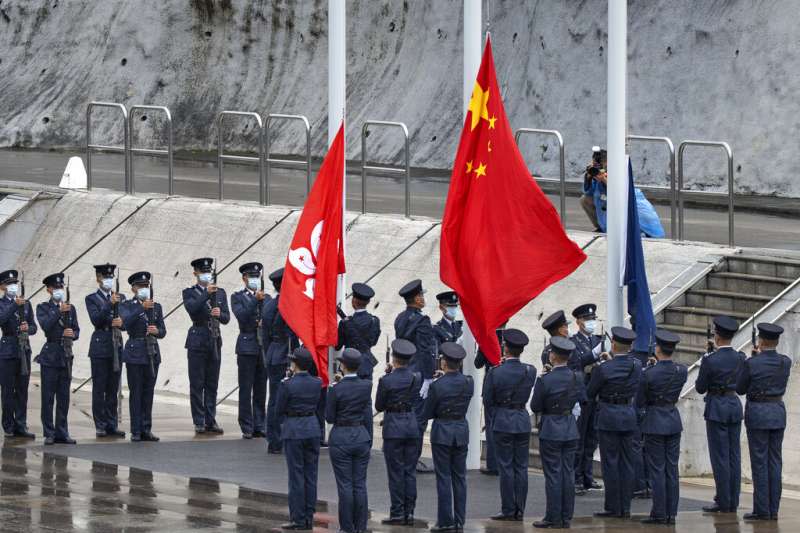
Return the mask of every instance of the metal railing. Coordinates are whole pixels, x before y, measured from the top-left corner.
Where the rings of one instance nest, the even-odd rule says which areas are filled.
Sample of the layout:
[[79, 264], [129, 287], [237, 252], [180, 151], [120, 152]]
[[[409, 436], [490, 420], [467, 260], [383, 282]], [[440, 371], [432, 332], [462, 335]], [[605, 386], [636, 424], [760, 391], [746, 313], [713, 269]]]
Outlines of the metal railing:
[[[130, 144], [128, 123], [129, 125], [129, 115], [125, 106], [121, 103], [103, 102], [90, 102], [87, 107], [86, 114], [86, 160], [87, 182], [87, 189], [91, 190], [93, 185], [92, 172], [92, 150], [101, 150], [109, 152], [122, 153], [124, 157], [125, 192], [130, 194], [129, 164], [129, 150]], [[97, 107], [102, 107], [119, 109], [123, 116], [124, 143], [123, 147], [93, 144], [91, 140], [91, 118], [92, 110]]]
[[529, 128], [521, 128], [515, 131], [515, 142], [519, 148], [519, 139], [524, 134], [535, 134], [555, 137], [558, 143], [559, 153], [559, 179], [539, 177], [533, 177], [538, 182], [543, 182], [560, 183], [560, 188], [559, 192], [560, 198], [560, 215], [562, 226], [566, 227], [566, 182], [565, 159], [565, 147], [563, 137], [560, 132], [556, 130]]
[[[135, 181], [134, 158], [136, 154], [156, 156], [166, 156], [168, 167], [168, 193], [171, 197], [174, 193], [173, 143], [173, 133], [171, 112], [168, 108], [163, 106], [143, 105], [133, 105], [129, 111], [129, 118], [128, 122], [129, 130], [128, 136], [129, 142], [128, 148], [129, 158], [129, 194], [135, 194]], [[159, 111], [165, 116], [167, 132], [167, 149], [157, 149], [135, 148], [134, 135], [135, 131], [134, 126], [135, 122], [133, 118], [138, 111]]]
[[670, 227], [671, 231], [670, 235], [672, 240], [677, 240], [676, 228], [678, 223], [677, 215], [676, 217], [678, 197], [676, 185], [676, 161], [674, 145], [670, 138], [666, 137], [635, 135], [627, 135], [628, 141], [639, 141], [643, 142], [663, 144], [667, 147], [669, 154], [669, 187], [649, 185], [636, 185], [639, 189], [646, 190], [668, 190], [670, 199], [670, 208], [671, 220]]
[[[264, 152], [266, 164], [266, 190], [263, 205], [270, 205], [271, 164], [277, 164], [291, 168], [306, 168], [306, 195], [308, 195], [311, 185], [311, 142], [310, 125], [308, 119], [304, 115], [281, 114], [268, 114], [266, 120], [264, 138], [265, 147]], [[276, 120], [301, 121], [305, 129], [306, 145], [305, 160], [279, 159], [272, 158], [270, 148], [271, 144], [270, 127], [271, 123]]]
[[[218, 182], [218, 200], [224, 200], [224, 161], [229, 161], [246, 162], [250, 163], [254, 162], [258, 164], [259, 172], [259, 203], [265, 206], [265, 187], [264, 142], [264, 130], [262, 118], [258, 113], [253, 112], [231, 111], [226, 110], [219, 113], [217, 117], [218, 148], [217, 163], [219, 175]], [[223, 121], [225, 116], [244, 118], [249, 118], [254, 119], [258, 127], [258, 144], [257, 149], [258, 157], [227, 154], [224, 153], [223, 139]]]
[[[678, 174], [678, 211], [679, 221], [678, 236], [679, 240], [684, 240], [684, 196], [689, 195], [727, 197], [728, 203], [728, 242], [731, 247], [735, 246], [734, 229], [734, 189], [733, 156], [730, 146], [725, 142], [707, 141], [687, 140], [680, 143], [678, 150], [677, 160]], [[717, 147], [725, 150], [727, 158], [728, 190], [727, 193], [723, 193], [712, 191], [701, 191], [684, 189], [684, 152], [687, 146]]]
[[[361, 212], [366, 214], [367, 198], [366, 173], [369, 171], [392, 174], [405, 174], [404, 211], [406, 218], [410, 217], [411, 208], [410, 193], [410, 159], [409, 136], [408, 128], [404, 123], [400, 122], [373, 120], [364, 121], [361, 134], [362, 147], [361, 154], [361, 179], [362, 207]], [[369, 126], [381, 126], [397, 128], [401, 129], [404, 137], [404, 164], [403, 168], [384, 166], [370, 166], [366, 164], [368, 158], [367, 153], [367, 144], [366, 139], [369, 133]]]

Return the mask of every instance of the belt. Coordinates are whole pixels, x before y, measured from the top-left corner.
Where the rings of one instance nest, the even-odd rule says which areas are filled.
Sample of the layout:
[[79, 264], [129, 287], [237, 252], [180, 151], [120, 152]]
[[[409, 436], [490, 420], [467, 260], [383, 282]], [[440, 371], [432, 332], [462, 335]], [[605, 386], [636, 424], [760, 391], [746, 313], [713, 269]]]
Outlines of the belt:
[[363, 421], [339, 421], [337, 420], [334, 425], [334, 426], [341, 427], [356, 427], [361, 426], [363, 425]]
[[146, 339], [147, 335], [138, 336], [136, 335], [129, 335], [129, 339], [134, 340], [141, 340]]
[[600, 397], [600, 402], [615, 405], [626, 405], [630, 404], [631, 398], [604, 398]]
[[545, 410], [543, 414], [545, 415], [552, 416], [564, 416], [573, 414], [571, 409], [566, 409], [564, 410]]
[[748, 394], [747, 400], [752, 402], [759, 403], [778, 403], [782, 401], [782, 395], [770, 396], [766, 396], [752, 397]]
[[449, 414], [443, 414], [441, 415], [437, 415], [435, 418], [439, 420], [458, 421], [459, 421], [464, 419], [464, 415]]
[[111, 331], [111, 327], [95, 327], [95, 331], [99, 331], [106, 332]]
[[498, 405], [498, 407], [506, 409], [515, 410], [524, 410], [525, 408], [525, 403], [509, 403], [507, 404], [502, 404]]
[[240, 330], [240, 333], [243, 334], [250, 334], [255, 333], [258, 331], [255, 329], [251, 330]]
[[388, 413], [407, 413], [411, 412], [411, 407], [409, 406], [387, 406], [386, 410], [384, 410]]
[[647, 405], [649, 407], [653, 406], [658, 407], [674, 407], [676, 404], [676, 402], [662, 401], [656, 401], [652, 402], [648, 402]]
[[287, 417], [292, 418], [298, 418], [311, 417], [316, 415], [316, 413], [314, 412], [295, 412], [291, 411], [287, 413]]
[[710, 390], [709, 389], [708, 394], [714, 396], [736, 396], [736, 392], [732, 390], [725, 389], [723, 390], [716, 389], [714, 390]]

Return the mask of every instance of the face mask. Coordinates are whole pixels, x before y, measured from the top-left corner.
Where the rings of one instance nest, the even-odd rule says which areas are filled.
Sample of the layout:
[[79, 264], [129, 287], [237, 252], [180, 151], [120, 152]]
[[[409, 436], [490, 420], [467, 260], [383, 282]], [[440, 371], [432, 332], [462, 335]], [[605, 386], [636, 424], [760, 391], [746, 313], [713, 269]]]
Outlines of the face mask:
[[11, 284], [6, 287], [6, 293], [10, 298], [14, 298], [18, 295], [19, 287], [17, 284]]
[[252, 290], [258, 290], [260, 287], [260, 278], [250, 277], [247, 280], [247, 287]]
[[446, 307], [445, 310], [445, 315], [449, 320], [453, 321], [455, 320], [458, 313], [458, 307], [454, 306], [450, 306], [452, 307]]
[[597, 324], [596, 320], [589, 320], [585, 322], [584, 323], [584, 329], [587, 333], [592, 334], [596, 331]]
[[205, 272], [198, 275], [198, 279], [200, 283], [208, 284], [212, 282], [212, 277], [213, 279], [212, 273]]
[[55, 289], [52, 293], [53, 300], [57, 302], [61, 302], [65, 301], [66, 295], [66, 293], [64, 289]]
[[101, 284], [102, 289], [107, 292], [112, 290], [114, 283], [114, 278], [103, 278]]
[[149, 299], [150, 295], [150, 291], [149, 287], [139, 287], [141, 288], [137, 288], [137, 298], [140, 300], [145, 300]]

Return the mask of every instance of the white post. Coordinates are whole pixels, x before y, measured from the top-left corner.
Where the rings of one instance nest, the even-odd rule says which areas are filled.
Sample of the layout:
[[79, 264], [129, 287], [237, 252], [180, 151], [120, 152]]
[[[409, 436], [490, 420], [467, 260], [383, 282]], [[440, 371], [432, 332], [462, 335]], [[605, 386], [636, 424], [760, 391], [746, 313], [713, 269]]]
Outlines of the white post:
[[[463, 81], [464, 115], [466, 115], [468, 106], [475, 83], [481, 60], [483, 39], [482, 24], [482, 0], [464, 0], [464, 36]], [[463, 346], [467, 353], [463, 368], [464, 374], [474, 376], [475, 390], [468, 409], [467, 418], [470, 430], [467, 461], [467, 468], [473, 470], [479, 469], [481, 465], [481, 431], [482, 423], [481, 412], [482, 404], [481, 397], [483, 374], [474, 367], [474, 359], [477, 348], [474, 338], [466, 323], [464, 324]]]
[[607, 309], [609, 327], [623, 325], [624, 314], [621, 272], [622, 245], [626, 228], [624, 223], [627, 207], [627, 170], [625, 149], [626, 139], [626, 118], [627, 0], [608, 0], [608, 39], [607, 126], [608, 176], [607, 205]]

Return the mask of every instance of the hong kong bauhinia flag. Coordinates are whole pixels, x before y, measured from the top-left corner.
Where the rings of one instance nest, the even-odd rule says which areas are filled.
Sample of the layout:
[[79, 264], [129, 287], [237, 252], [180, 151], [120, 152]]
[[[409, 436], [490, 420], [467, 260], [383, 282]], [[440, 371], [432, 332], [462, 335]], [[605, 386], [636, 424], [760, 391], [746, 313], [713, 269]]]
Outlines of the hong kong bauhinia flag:
[[289, 326], [312, 353], [323, 384], [328, 385], [328, 348], [337, 343], [337, 276], [345, 272], [345, 263], [343, 245], [343, 200], [345, 147], [344, 138], [344, 125], [342, 124], [323, 162], [303, 208], [288, 254], [279, 298], [279, 311]]
[[497, 81], [490, 43], [488, 39], [471, 98], [454, 164], [442, 225], [440, 252], [440, 279], [460, 296], [464, 316], [482, 351], [493, 364], [499, 363], [500, 351], [495, 330], [550, 285], [570, 274], [586, 259], [585, 254], [564, 232], [555, 209], [533, 179], [517, 147], [506, 115]]

